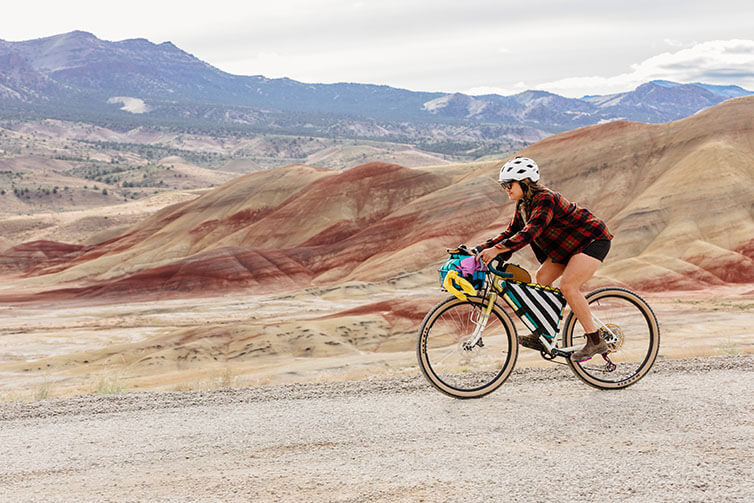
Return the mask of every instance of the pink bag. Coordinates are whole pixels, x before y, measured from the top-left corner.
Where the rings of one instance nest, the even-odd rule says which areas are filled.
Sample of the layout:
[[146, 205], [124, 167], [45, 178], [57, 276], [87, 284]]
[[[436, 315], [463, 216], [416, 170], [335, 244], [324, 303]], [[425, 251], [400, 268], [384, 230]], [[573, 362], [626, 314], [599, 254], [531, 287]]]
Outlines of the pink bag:
[[466, 277], [471, 277], [476, 271], [485, 272], [488, 270], [486, 265], [474, 256], [471, 256], [464, 259], [459, 262], [459, 266], [461, 274]]

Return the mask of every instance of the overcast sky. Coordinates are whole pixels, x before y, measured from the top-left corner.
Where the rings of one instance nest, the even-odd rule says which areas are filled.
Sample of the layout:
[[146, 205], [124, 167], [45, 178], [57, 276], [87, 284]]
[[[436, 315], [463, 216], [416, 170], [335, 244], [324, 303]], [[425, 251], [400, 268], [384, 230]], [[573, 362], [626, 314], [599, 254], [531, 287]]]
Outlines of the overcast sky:
[[81, 29], [109, 41], [144, 37], [157, 44], [166, 41], [231, 74], [285, 77], [308, 83], [352, 82], [382, 84], [414, 90], [450, 92], [511, 94], [528, 89], [542, 89], [570, 97], [626, 91], [651, 79], [738, 85], [754, 91], [754, 2], [750, 0], [681, 1], [643, 0], [616, 1], [604, 0], [533, 0], [529, 2], [500, 0], [383, 0], [359, 1], [309, 0], [185, 0], [180, 2], [131, 0], [122, 2], [72, 0], [48, 2], [26, 1], [5, 4], [0, 19], [0, 39], [11, 41], [33, 39]]

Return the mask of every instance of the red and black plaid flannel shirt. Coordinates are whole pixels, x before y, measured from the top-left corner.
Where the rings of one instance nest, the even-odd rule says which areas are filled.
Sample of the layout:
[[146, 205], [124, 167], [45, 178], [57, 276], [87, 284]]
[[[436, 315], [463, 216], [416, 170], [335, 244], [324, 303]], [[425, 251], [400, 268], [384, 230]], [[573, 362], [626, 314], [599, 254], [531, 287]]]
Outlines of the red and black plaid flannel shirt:
[[566, 263], [572, 255], [579, 253], [594, 240], [603, 239], [611, 240], [613, 236], [608, 230], [606, 223], [587, 210], [567, 200], [560, 194], [544, 188], [533, 196], [531, 209], [528, 221], [524, 222], [521, 211], [522, 201], [518, 201], [513, 219], [504, 232], [486, 242], [482, 247], [487, 248], [494, 246], [506, 247], [514, 251], [521, 249], [526, 245], [533, 243], [543, 252], [556, 263]]

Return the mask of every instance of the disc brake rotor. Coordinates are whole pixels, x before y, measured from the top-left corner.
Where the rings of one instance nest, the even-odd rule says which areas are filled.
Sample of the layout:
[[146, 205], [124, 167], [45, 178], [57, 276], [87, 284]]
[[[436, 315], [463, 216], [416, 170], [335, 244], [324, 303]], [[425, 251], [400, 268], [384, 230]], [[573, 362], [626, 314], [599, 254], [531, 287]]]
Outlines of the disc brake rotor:
[[622, 347], [624, 340], [624, 335], [622, 331], [618, 325], [611, 323], [605, 325], [610, 331], [603, 331], [603, 338], [608, 346], [608, 353], [613, 353], [617, 351]]
[[481, 339], [478, 342], [472, 346], [470, 343], [471, 337], [465, 338], [459, 341], [457, 347], [457, 351], [461, 362], [467, 364], [477, 361], [481, 358], [483, 358], [483, 349], [484, 345]]

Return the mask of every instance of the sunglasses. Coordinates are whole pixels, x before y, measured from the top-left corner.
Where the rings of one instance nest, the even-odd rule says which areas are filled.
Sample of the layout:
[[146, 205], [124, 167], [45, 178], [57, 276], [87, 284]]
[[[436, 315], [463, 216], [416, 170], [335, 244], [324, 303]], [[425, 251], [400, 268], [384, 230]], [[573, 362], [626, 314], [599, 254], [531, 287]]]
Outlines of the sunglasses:
[[510, 182], [500, 182], [501, 187], [506, 190], [510, 190], [512, 187], [513, 182], [512, 181]]

